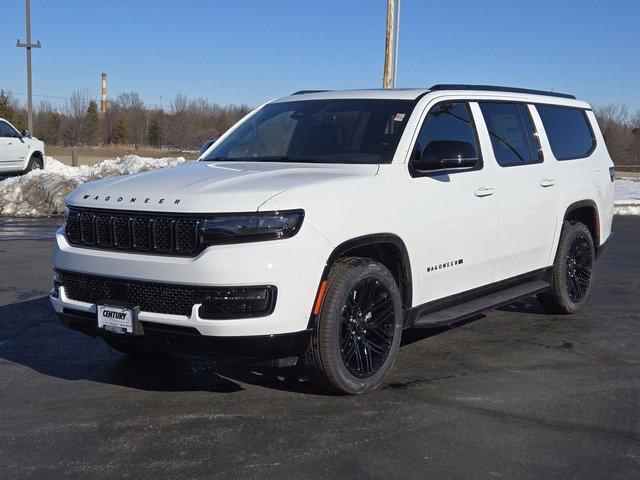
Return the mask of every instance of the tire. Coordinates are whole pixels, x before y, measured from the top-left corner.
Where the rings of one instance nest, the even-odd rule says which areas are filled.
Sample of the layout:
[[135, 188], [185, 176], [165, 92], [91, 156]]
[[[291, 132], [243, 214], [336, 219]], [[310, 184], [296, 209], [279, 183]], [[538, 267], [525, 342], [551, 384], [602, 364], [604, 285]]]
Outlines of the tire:
[[326, 294], [314, 327], [305, 359], [306, 366], [310, 369], [312, 379], [326, 390], [344, 394], [360, 394], [373, 390], [381, 384], [390, 371], [397, 356], [402, 332], [403, 313], [401, 297], [393, 276], [382, 264], [366, 258], [350, 257], [339, 260], [332, 268], [327, 279]]
[[43, 170], [44, 168], [44, 162], [42, 158], [40, 157], [35, 156], [31, 156], [28, 165], [26, 169], [23, 173], [25, 174], [35, 170]]
[[103, 340], [112, 348], [123, 354], [130, 356], [137, 356], [141, 357], [146, 356], [160, 356], [166, 354], [164, 351], [151, 347], [136, 345], [132, 343], [109, 337], [103, 337]]
[[577, 312], [587, 301], [591, 292], [593, 280], [593, 268], [595, 260], [595, 251], [593, 239], [589, 230], [584, 224], [577, 222], [568, 222], [563, 225], [556, 256], [551, 275], [550, 288], [546, 291], [538, 294], [539, 303], [547, 312], [555, 314], [571, 314]]

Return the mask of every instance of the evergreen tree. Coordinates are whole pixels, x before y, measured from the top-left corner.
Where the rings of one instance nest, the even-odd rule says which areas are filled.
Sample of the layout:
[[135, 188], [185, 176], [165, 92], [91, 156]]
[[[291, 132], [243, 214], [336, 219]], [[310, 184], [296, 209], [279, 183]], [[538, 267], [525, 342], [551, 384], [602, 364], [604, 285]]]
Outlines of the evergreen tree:
[[85, 121], [86, 133], [86, 144], [93, 145], [97, 144], [100, 127], [100, 116], [97, 104], [95, 100], [90, 100], [88, 105], [87, 110]]
[[155, 147], [162, 147], [162, 125], [161, 127], [163, 111], [159, 111], [152, 115], [149, 123], [147, 135], [147, 139], [149, 144]]
[[0, 88], [0, 118], [4, 118], [10, 121], [12, 120], [15, 112], [15, 110], [10, 100], [10, 97]]
[[116, 144], [126, 144], [129, 136], [129, 126], [126, 118], [121, 117], [116, 120], [114, 131], [114, 140]]

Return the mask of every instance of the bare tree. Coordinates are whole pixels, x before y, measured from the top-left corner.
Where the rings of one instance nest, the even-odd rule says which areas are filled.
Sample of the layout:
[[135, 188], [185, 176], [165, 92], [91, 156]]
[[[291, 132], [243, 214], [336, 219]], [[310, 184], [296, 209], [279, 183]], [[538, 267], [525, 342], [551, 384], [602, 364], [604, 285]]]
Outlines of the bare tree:
[[34, 116], [34, 128], [39, 138], [46, 139], [47, 143], [51, 145], [60, 145], [64, 144], [65, 117], [52, 105], [46, 101], [41, 101], [36, 108]]
[[610, 154], [616, 163], [623, 164], [637, 163], [637, 158], [634, 158], [632, 150], [633, 137], [628, 107], [623, 104], [609, 104], [604, 106], [594, 108], [594, 112], [596, 116], [606, 144]]
[[62, 110], [66, 117], [66, 140], [68, 145], [81, 145], [86, 144], [85, 135], [85, 119], [91, 96], [87, 89], [79, 91], [74, 91], [65, 104]]
[[144, 104], [140, 98], [138, 92], [121, 92], [116, 98], [114, 103], [119, 107], [120, 113], [120, 120], [119, 125], [126, 125], [126, 131], [122, 132], [124, 135], [124, 142], [138, 146], [143, 144], [145, 140], [147, 124], [147, 115]]
[[[190, 100], [185, 95], [179, 94], [174, 98], [168, 111], [147, 108], [137, 92], [125, 92], [118, 95], [111, 103], [109, 108], [103, 113], [98, 112], [95, 103], [87, 90], [74, 92], [60, 109], [46, 102], [41, 102], [36, 111], [34, 121], [37, 135], [49, 145], [105, 145], [114, 143], [137, 146], [142, 145], [180, 149], [196, 150], [206, 140], [215, 140], [249, 111], [249, 107], [233, 105], [222, 106], [202, 98]], [[26, 125], [26, 110], [22, 104], [9, 94], [2, 94], [0, 98], [0, 103], [4, 116], [22, 129]]]

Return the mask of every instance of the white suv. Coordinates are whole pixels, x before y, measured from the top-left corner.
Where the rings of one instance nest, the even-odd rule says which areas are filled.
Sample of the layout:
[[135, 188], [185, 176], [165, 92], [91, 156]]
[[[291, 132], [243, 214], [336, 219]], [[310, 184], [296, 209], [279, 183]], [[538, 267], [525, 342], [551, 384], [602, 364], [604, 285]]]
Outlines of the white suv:
[[33, 138], [27, 129], [21, 133], [7, 120], [0, 118], [0, 175], [16, 173], [24, 173], [34, 170], [40, 170], [44, 168], [44, 146], [43, 142], [34, 137]]
[[101, 180], [82, 185], [69, 196], [66, 225], [57, 232], [54, 260], [55, 274], [51, 300], [64, 325], [102, 338], [125, 354], [177, 350], [259, 359], [297, 358], [327, 388], [346, 393], [360, 393], [376, 388], [388, 374], [397, 355], [403, 329], [447, 324], [533, 293], [550, 313], [573, 313], [586, 303], [593, 281], [593, 267], [610, 235], [613, 212], [613, 166], [590, 105], [569, 95], [489, 86], [438, 85], [426, 90], [304, 91], [260, 106], [208, 148], [197, 162], [155, 172]]

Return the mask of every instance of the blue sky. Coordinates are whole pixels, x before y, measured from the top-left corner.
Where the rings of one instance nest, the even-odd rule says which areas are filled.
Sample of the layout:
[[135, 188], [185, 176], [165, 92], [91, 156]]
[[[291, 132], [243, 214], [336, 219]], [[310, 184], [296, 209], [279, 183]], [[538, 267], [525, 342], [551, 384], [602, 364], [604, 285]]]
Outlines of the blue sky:
[[[34, 94], [47, 96], [56, 105], [74, 90], [88, 88], [98, 98], [100, 72], [108, 72], [110, 95], [135, 89], [148, 104], [157, 104], [161, 94], [165, 105], [178, 91], [192, 97], [202, 96], [219, 103], [243, 103], [251, 105], [304, 88], [364, 88], [380, 86], [383, 57], [386, 0], [184, 0], [180, 1], [148, 0], [32, 0], [32, 40], [41, 40], [44, 48], [34, 51]], [[488, 83], [570, 92], [595, 104], [625, 102], [634, 110], [640, 107], [640, 41], [638, 35], [640, 0], [529, 0], [462, 0], [458, 1], [402, 0], [398, 87], [419, 87], [439, 83]], [[26, 92], [24, 49], [15, 47], [17, 37], [24, 41], [24, 0], [3, 0], [0, 21], [0, 87], [18, 93]]]

